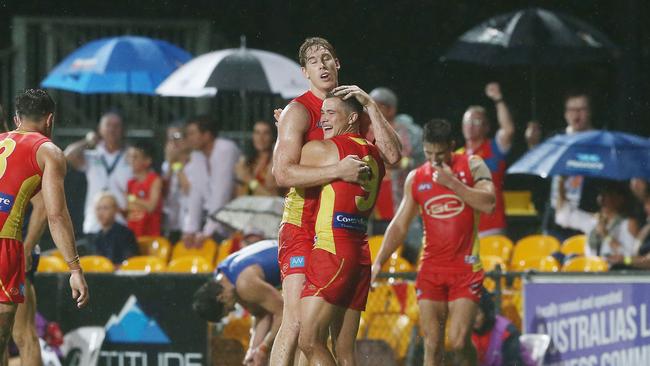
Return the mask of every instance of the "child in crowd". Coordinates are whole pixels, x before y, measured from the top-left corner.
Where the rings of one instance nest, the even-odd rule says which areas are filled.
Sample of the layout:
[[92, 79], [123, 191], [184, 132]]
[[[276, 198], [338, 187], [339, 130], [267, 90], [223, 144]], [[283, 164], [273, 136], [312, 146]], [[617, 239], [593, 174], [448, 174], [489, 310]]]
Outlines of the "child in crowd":
[[107, 192], [101, 192], [97, 198], [95, 206], [96, 215], [102, 229], [92, 237], [91, 242], [95, 253], [109, 258], [113, 263], [118, 264], [130, 257], [138, 254], [138, 249], [135, 237], [132, 231], [129, 228], [115, 221], [119, 208], [115, 197], [111, 194]]
[[151, 146], [144, 143], [138, 143], [129, 149], [128, 154], [128, 160], [133, 172], [133, 178], [127, 182], [127, 218], [128, 226], [134, 233], [136, 237], [145, 236], [160, 236], [161, 230], [162, 206], [162, 180], [159, 175], [152, 170], [153, 154]]

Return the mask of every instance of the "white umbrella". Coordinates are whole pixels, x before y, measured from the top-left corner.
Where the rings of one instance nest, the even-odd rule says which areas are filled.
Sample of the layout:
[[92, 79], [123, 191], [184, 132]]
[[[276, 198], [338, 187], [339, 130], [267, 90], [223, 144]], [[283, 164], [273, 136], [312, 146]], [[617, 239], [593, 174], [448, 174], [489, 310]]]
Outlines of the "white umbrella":
[[214, 96], [219, 91], [259, 92], [273, 94], [278, 94], [287, 99], [295, 97], [305, 92], [309, 86], [301, 71], [300, 65], [285, 56], [262, 50], [245, 48], [245, 38], [242, 37], [242, 47], [211, 52], [197, 57], [188, 62], [174, 72], [160, 84], [156, 91], [161, 96], [197, 97]]
[[253, 227], [260, 230], [264, 233], [265, 238], [272, 238], [277, 237], [278, 231], [282, 216], [284, 207], [284, 199], [280, 197], [250, 196], [242, 196], [235, 199], [216, 212], [212, 213], [210, 218], [231, 227], [234, 229], [243, 231], [249, 227]]

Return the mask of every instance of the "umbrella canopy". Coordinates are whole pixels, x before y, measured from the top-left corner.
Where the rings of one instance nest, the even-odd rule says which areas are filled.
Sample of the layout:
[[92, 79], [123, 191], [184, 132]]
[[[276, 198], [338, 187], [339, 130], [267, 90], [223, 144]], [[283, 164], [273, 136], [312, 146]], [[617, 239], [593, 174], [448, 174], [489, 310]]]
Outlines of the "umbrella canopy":
[[178, 67], [192, 58], [191, 54], [163, 40], [134, 36], [123, 36], [96, 40], [85, 45], [75, 51], [58, 64], [42, 82], [41, 86], [47, 88], [61, 89], [85, 94], [98, 93], [122, 93], [155, 94], [155, 88]]
[[516, 162], [506, 171], [510, 174], [529, 174], [544, 177], [556, 175], [573, 176], [578, 175], [617, 180], [625, 180], [637, 177], [642, 178], [650, 178], [650, 140], [641, 137], [621, 132], [599, 131], [589, 131], [567, 135], [558, 135], [547, 140], [526, 154]]
[[283, 98], [289, 99], [304, 93], [309, 87], [298, 64], [284, 56], [263, 50], [249, 49], [242, 45], [242, 47], [211, 52], [197, 57], [178, 69], [163, 82], [155, 91], [159, 94], [165, 96], [176, 96], [193, 97], [214, 96], [219, 91], [258, 92], [272, 94], [281, 94]]
[[602, 33], [583, 21], [570, 16], [539, 8], [529, 8], [493, 17], [466, 32], [455, 42], [442, 59], [460, 61], [492, 66], [515, 65], [554, 65], [604, 60], [612, 58], [618, 53], [616, 45]]
[[284, 208], [284, 199], [280, 197], [244, 196], [235, 199], [216, 212], [211, 215], [211, 218], [236, 230], [244, 231], [249, 228], [253, 227], [262, 231], [265, 238], [272, 238], [277, 237], [278, 231]]

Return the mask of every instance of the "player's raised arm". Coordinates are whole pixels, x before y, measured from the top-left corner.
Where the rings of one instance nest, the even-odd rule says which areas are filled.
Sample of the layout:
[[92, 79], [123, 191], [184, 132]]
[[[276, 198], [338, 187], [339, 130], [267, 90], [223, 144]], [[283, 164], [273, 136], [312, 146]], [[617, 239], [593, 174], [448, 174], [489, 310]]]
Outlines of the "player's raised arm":
[[42, 190], [43, 200], [52, 236], [57, 247], [63, 255], [71, 271], [70, 286], [78, 307], [82, 307], [86, 305], [89, 299], [87, 284], [82, 273], [76, 248], [72, 223], [65, 200], [64, 183], [64, 178], [66, 171], [66, 161], [63, 152], [51, 142], [43, 143], [37, 153], [37, 159], [39, 166], [43, 169]]
[[443, 185], [454, 191], [460, 198], [474, 209], [483, 213], [491, 213], [495, 211], [496, 199], [494, 185], [493, 185], [489, 169], [481, 158], [473, 155], [469, 160], [470, 168], [475, 183], [473, 187], [470, 187], [459, 180], [451, 174], [451, 170], [448, 165], [436, 166], [436, 170], [433, 175], [433, 180], [438, 183]]
[[397, 211], [396, 214], [388, 226], [379, 252], [372, 267], [372, 282], [380, 271], [383, 265], [390, 257], [393, 252], [403, 243], [408, 231], [409, 225], [418, 212], [418, 204], [414, 199], [412, 193], [412, 187], [415, 174], [415, 171], [411, 171], [407, 177], [404, 186], [404, 194]]
[[397, 133], [392, 127], [383, 115], [374, 100], [364, 91], [355, 84], [350, 86], [340, 86], [334, 89], [333, 93], [338, 96], [342, 96], [346, 99], [354, 96], [364, 107], [367, 111], [370, 118], [372, 131], [375, 139], [375, 143], [379, 150], [385, 162], [391, 165], [400, 161], [402, 147], [401, 142]]
[[283, 111], [280, 117], [277, 142], [273, 153], [273, 174], [279, 186], [288, 187], [308, 187], [322, 185], [337, 179], [341, 179], [357, 183], [360, 179], [360, 174], [365, 170], [367, 165], [358, 159], [348, 158], [330, 165], [317, 167], [300, 165], [301, 153], [304, 142], [304, 135], [308, 127], [309, 116], [307, 110], [301, 105], [297, 103], [291, 103]]

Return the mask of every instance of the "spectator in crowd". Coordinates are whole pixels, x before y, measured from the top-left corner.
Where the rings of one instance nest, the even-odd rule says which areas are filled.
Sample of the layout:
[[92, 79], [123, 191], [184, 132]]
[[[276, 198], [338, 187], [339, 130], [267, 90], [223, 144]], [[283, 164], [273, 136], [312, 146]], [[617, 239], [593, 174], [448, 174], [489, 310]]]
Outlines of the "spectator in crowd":
[[127, 227], [116, 221], [119, 209], [116, 197], [110, 193], [104, 192], [99, 194], [96, 200], [95, 211], [101, 230], [92, 236], [90, 243], [95, 254], [109, 258], [115, 264], [121, 264], [125, 259], [138, 254], [138, 249], [136, 239], [132, 231]]
[[[422, 145], [423, 135], [422, 127], [414, 123], [413, 118], [405, 114], [397, 114], [398, 108], [398, 99], [396, 95], [391, 89], [384, 87], [378, 87], [371, 91], [370, 96], [374, 99], [385, 118], [398, 134], [402, 143], [402, 158], [397, 164], [387, 165], [387, 171], [381, 183], [374, 214], [374, 220], [371, 228], [372, 234], [383, 235], [389, 222], [393, 217], [402, 198], [405, 180], [409, 171], [422, 164], [425, 159]], [[410, 225], [406, 239], [404, 256], [415, 262], [420, 250], [422, 242], [422, 227], [421, 220], [418, 216]]]
[[522, 346], [519, 340], [520, 332], [512, 322], [506, 318], [496, 313], [496, 308], [490, 293], [484, 290], [480, 300], [478, 310], [473, 327], [472, 341], [477, 350], [479, 365], [484, 366], [516, 366], [535, 365], [527, 351]]
[[[571, 206], [571, 208], [593, 213], [598, 210], [597, 197], [598, 187], [602, 184], [602, 180], [580, 176], [561, 177], [557, 176], [552, 179], [550, 201], [545, 212], [542, 226], [544, 232], [556, 237], [561, 241], [571, 236], [581, 233], [577, 230], [563, 227], [555, 223], [555, 210], [559, 199]], [[567, 125], [563, 132], [568, 134], [587, 131], [592, 129], [591, 97], [584, 91], [571, 91], [566, 95], [564, 117]]]
[[216, 236], [219, 241], [228, 235], [225, 230], [220, 224], [207, 217], [232, 200], [235, 189], [235, 166], [240, 157], [240, 150], [233, 141], [218, 137], [218, 125], [207, 116], [199, 116], [188, 121], [185, 131], [188, 145], [194, 150], [191, 154], [185, 173], [191, 184], [187, 204], [187, 213], [182, 226], [184, 244], [189, 247], [200, 246], [206, 238]]
[[515, 125], [508, 106], [505, 102], [499, 84], [493, 81], [485, 86], [485, 95], [494, 102], [496, 108], [499, 127], [493, 139], [489, 139], [490, 126], [486, 109], [476, 105], [468, 107], [462, 118], [462, 130], [466, 143], [464, 148], [458, 151], [470, 155], [476, 155], [482, 158], [490, 169], [495, 189], [496, 201], [496, 208], [492, 214], [483, 213], [480, 218], [479, 225], [479, 237], [504, 233], [506, 229], [505, 210], [503, 191], [503, 184], [506, 167], [506, 157], [511, 148], [515, 129]]
[[638, 232], [638, 225], [635, 219], [629, 218], [625, 211], [628, 206], [626, 188], [619, 183], [609, 182], [601, 191], [597, 199], [600, 206], [599, 212], [595, 215], [572, 207], [568, 202], [559, 201], [556, 213], [556, 222], [568, 228], [581, 230], [588, 235], [588, 244], [590, 251], [597, 255], [604, 256], [616, 255], [631, 256], [634, 252], [635, 237]]
[[[65, 157], [74, 169], [85, 172], [87, 183], [85, 203], [83, 231], [85, 234], [94, 233], [100, 230], [100, 226], [95, 214], [94, 199], [101, 191], [107, 191], [113, 194], [120, 209], [126, 209], [126, 196], [127, 182], [132, 176], [131, 169], [126, 160], [126, 151], [124, 145], [123, 119], [119, 113], [111, 111], [102, 115], [99, 123], [98, 134], [94, 132], [89, 132], [84, 139], [71, 144], [65, 149]], [[126, 222], [120, 214], [116, 219], [121, 222]]]
[[644, 195], [644, 210], [648, 218], [645, 224], [638, 232], [634, 241], [633, 250], [634, 255], [629, 255], [615, 254], [611, 255], [607, 258], [610, 264], [610, 269], [650, 269], [650, 195]]
[[189, 160], [191, 149], [188, 147], [184, 137], [183, 130], [184, 124], [180, 123], [175, 123], [167, 128], [167, 137], [165, 147], [165, 160], [162, 166], [164, 199], [163, 209], [165, 234], [173, 243], [181, 238], [182, 218], [187, 209], [186, 203], [190, 188], [190, 183], [185, 173], [185, 168]]
[[152, 170], [153, 156], [153, 148], [147, 143], [139, 142], [128, 149], [128, 161], [132, 168], [133, 178], [128, 181], [127, 186], [127, 220], [128, 226], [137, 237], [144, 236], [160, 236], [161, 232], [162, 208], [162, 180], [158, 174]]
[[527, 123], [527, 126], [524, 135], [528, 150], [532, 150], [535, 147], [541, 143], [543, 135], [541, 122], [534, 120], [532, 120]]
[[275, 196], [279, 195], [279, 189], [272, 173], [272, 154], [276, 136], [276, 129], [274, 125], [268, 121], [260, 120], [255, 123], [253, 128], [252, 143], [252, 149], [244, 156], [240, 158], [235, 168], [237, 180], [237, 196], [247, 195], [266, 196]]

